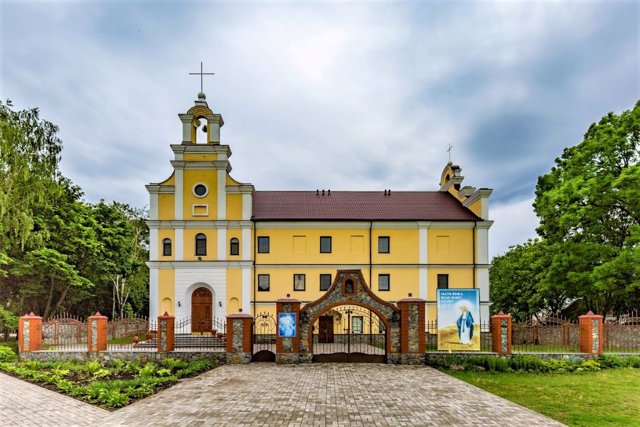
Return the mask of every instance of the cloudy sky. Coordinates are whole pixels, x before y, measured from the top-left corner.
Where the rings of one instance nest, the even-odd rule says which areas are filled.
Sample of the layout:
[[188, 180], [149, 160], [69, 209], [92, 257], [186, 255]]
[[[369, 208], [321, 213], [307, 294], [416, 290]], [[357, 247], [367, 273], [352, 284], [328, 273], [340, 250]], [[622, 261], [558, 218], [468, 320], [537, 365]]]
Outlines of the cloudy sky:
[[263, 190], [331, 188], [337, 190], [435, 190], [447, 156], [447, 144], [453, 144], [452, 160], [463, 168], [464, 184], [493, 188], [491, 250], [494, 256], [534, 235], [537, 222], [531, 206], [537, 177], [550, 169], [564, 147], [579, 143], [588, 125], [610, 111], [619, 112], [629, 108], [640, 98], [640, 1], [556, 2], [293, 2], [0, 1], [0, 98], [11, 99], [17, 108], [39, 107], [44, 118], [58, 124], [64, 144], [62, 171], [84, 189], [86, 201], [117, 200], [141, 207], [149, 203], [144, 184], [163, 180], [171, 173], [169, 144], [181, 142], [181, 125], [176, 115], [191, 107], [199, 88], [199, 78], [187, 74], [198, 70], [200, 62], [217, 75], [204, 81], [209, 106], [223, 115], [222, 143], [232, 146], [233, 177]]

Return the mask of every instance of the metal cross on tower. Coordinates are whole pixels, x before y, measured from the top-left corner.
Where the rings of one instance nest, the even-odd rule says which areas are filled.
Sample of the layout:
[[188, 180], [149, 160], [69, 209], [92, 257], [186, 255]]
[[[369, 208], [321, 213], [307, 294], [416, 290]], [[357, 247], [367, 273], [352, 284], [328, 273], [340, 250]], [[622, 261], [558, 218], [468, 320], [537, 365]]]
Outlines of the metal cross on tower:
[[447, 150], [449, 157], [449, 162], [451, 162], [451, 151], [453, 147], [451, 144], [448, 144], [448, 148]]
[[215, 73], [207, 73], [203, 72], [203, 62], [201, 62], [201, 71], [198, 73], [189, 73], [189, 75], [199, 75], [201, 80], [201, 91], [203, 94], [203, 76], [206, 75], [215, 75]]

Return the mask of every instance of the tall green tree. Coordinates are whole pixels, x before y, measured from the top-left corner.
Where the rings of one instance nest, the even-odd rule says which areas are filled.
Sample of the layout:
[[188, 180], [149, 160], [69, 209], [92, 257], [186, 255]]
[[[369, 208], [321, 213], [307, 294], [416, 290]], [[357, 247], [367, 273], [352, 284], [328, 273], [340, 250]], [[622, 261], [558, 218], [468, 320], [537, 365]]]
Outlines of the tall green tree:
[[589, 128], [580, 144], [566, 149], [550, 172], [538, 179], [534, 208], [540, 220], [539, 235], [554, 249], [550, 267], [541, 283], [548, 287], [566, 287], [570, 293], [569, 298], [582, 303], [585, 309], [604, 314], [618, 314], [640, 306], [640, 191], [640, 101], [633, 108], [618, 115], [610, 113]]

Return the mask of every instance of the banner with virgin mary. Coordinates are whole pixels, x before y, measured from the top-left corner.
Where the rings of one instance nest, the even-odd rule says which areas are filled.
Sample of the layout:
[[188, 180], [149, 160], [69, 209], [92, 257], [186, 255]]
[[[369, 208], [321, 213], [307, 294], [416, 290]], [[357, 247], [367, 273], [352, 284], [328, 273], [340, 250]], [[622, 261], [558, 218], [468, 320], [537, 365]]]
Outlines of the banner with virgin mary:
[[480, 314], [479, 289], [437, 289], [438, 350], [463, 351], [480, 351]]

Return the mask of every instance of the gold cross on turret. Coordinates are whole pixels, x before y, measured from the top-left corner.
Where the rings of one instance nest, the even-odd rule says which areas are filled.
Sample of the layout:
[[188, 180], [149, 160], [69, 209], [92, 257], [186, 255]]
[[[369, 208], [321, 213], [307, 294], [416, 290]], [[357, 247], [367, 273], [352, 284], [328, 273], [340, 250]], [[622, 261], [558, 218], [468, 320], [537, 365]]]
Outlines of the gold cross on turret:
[[447, 150], [449, 157], [449, 162], [451, 162], [451, 151], [453, 147], [451, 144], [448, 144], [448, 150]]
[[205, 93], [203, 91], [203, 76], [206, 75], [215, 75], [215, 73], [207, 73], [203, 72], [203, 62], [201, 62], [201, 69], [199, 73], [197, 72], [193, 73], [189, 73], [189, 75], [199, 75], [201, 80], [201, 93]]

